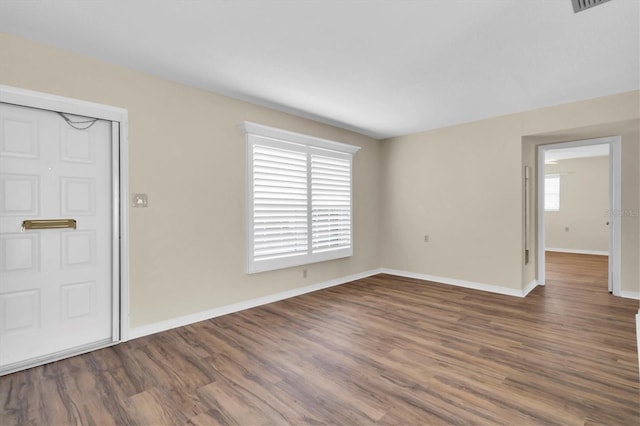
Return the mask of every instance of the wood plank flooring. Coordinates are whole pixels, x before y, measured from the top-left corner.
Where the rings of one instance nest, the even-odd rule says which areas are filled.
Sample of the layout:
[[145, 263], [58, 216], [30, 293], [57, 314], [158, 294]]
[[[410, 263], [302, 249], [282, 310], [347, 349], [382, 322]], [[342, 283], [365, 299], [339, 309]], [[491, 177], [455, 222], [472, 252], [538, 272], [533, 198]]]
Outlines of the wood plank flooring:
[[577, 424], [640, 425], [640, 395], [634, 319], [639, 302], [610, 296], [606, 288], [606, 257], [548, 253], [548, 286], [539, 287], [523, 299], [382, 275], [154, 335], [0, 378], [0, 425], [128, 424], [153, 425], [201, 425], [224, 424], [249, 425], [375, 425], [499, 424], [518, 425]]

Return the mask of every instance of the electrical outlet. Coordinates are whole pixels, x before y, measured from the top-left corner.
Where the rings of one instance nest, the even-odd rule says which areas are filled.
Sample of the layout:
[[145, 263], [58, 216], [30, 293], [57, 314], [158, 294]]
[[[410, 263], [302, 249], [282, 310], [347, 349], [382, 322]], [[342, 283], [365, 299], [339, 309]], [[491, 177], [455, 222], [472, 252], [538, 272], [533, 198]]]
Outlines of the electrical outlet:
[[148, 205], [148, 194], [138, 193], [137, 194], [133, 194], [132, 199], [132, 206], [135, 207], [147, 207]]
[[307, 269], [303, 269], [303, 278], [307, 278]]
[[429, 242], [429, 235], [424, 235], [424, 242]]
[[570, 228], [569, 227], [565, 227], [565, 232], [569, 232]]

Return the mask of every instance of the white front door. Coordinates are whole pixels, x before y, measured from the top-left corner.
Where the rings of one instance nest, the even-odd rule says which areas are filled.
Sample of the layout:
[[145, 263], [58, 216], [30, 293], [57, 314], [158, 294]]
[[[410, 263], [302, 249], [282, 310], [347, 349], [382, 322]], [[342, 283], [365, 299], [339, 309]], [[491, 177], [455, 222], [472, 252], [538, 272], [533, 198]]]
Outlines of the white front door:
[[113, 212], [112, 171], [112, 123], [78, 116], [64, 115], [70, 120], [81, 123], [71, 125], [57, 112], [0, 103], [0, 373], [103, 345], [115, 340], [113, 322], [113, 266], [112, 216]]

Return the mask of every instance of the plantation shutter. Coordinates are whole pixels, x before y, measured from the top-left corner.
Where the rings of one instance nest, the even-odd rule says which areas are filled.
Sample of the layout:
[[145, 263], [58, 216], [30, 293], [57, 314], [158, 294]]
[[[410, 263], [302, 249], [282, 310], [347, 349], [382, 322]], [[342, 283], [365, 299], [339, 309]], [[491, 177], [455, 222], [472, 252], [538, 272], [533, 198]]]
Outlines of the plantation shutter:
[[318, 252], [350, 247], [351, 243], [351, 163], [350, 159], [338, 158], [319, 155], [311, 155], [311, 164], [312, 246], [313, 252]]
[[253, 258], [258, 261], [272, 258], [292, 256], [306, 253], [308, 249], [308, 231], [307, 218], [308, 214], [307, 173], [307, 159], [305, 153], [288, 150], [272, 148], [262, 145], [253, 145], [253, 203], [254, 207], [253, 218], [254, 248]]
[[352, 158], [358, 147], [245, 122], [244, 126], [247, 136], [246, 225], [247, 273], [253, 273], [347, 257], [353, 255], [352, 238]]

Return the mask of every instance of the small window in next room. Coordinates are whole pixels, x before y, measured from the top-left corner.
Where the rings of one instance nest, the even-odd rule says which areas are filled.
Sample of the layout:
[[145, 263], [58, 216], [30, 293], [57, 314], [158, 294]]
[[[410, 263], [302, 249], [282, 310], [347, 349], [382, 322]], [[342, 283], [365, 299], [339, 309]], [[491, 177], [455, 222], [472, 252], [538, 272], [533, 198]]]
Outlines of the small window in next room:
[[247, 274], [290, 267], [351, 256], [353, 252], [352, 177], [352, 159], [359, 147], [269, 127], [245, 121], [242, 126], [246, 134], [246, 266]]
[[560, 207], [560, 174], [546, 174], [545, 177], [545, 211], [559, 211]]

